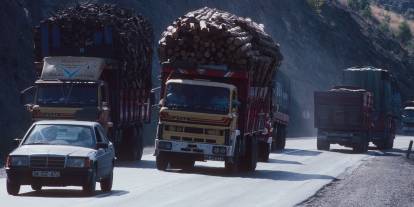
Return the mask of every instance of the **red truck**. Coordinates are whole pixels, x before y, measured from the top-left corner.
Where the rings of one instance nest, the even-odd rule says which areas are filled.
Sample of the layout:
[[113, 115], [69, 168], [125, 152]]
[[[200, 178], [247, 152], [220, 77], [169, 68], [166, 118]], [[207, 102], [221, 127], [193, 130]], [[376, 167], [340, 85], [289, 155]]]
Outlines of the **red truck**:
[[352, 147], [355, 152], [366, 152], [371, 138], [373, 123], [372, 118], [373, 102], [371, 93], [363, 89], [348, 87], [335, 87], [334, 90], [315, 92], [314, 96], [315, 106], [315, 126], [318, 130], [317, 141], [317, 146], [318, 150], [330, 150], [330, 144], [339, 144], [348, 147]]
[[[208, 65], [190, 66], [183, 66], [168, 64], [163, 64], [161, 74], [161, 105], [156, 142], [156, 165], [159, 170], [165, 170], [168, 166], [182, 168], [192, 168], [195, 161], [215, 160], [224, 161], [226, 169], [233, 171], [241, 170], [254, 171], [259, 158], [267, 160], [272, 140], [271, 133], [272, 124], [270, 115], [272, 105], [271, 101], [272, 91], [271, 86], [258, 86], [252, 85], [252, 78], [248, 71], [234, 70], [225, 66]], [[259, 150], [268, 148], [264, 153]]]

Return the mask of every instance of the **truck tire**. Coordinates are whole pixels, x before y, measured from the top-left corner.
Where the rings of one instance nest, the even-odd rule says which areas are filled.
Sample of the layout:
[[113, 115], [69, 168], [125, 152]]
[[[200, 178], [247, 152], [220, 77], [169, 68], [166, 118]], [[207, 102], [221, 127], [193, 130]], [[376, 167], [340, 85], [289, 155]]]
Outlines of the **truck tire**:
[[326, 141], [319, 139], [317, 139], [317, 149], [320, 150], [329, 151], [330, 149], [330, 143]]
[[353, 150], [356, 153], [366, 153], [368, 151], [369, 145], [368, 135], [364, 135], [366, 136], [362, 138], [360, 143], [354, 145]]
[[15, 196], [18, 195], [18, 194], [20, 190], [20, 184], [16, 182], [14, 182], [8, 178], [7, 177], [6, 186], [8, 194]]
[[279, 150], [283, 150], [285, 149], [286, 139], [286, 127], [282, 125], [278, 125], [276, 126], [277, 128], [276, 133], [273, 134], [274, 138], [275, 136], [274, 142], [272, 142], [272, 151]]
[[385, 150], [392, 149], [394, 144], [395, 134], [395, 130], [393, 126], [393, 120], [390, 120], [389, 128], [387, 129], [385, 133], [386, 133], [386, 139], [380, 142], [376, 143], [378, 149], [383, 150]]
[[238, 137], [235, 146], [235, 151], [234, 153], [233, 160], [225, 160], [225, 168], [228, 173], [237, 173], [240, 169], [240, 140]]
[[165, 153], [161, 151], [161, 153], [160, 151], [156, 157], [156, 165], [157, 169], [161, 171], [165, 171], [167, 169], [169, 162], [166, 157]]
[[269, 144], [265, 142], [261, 142], [259, 145], [259, 160], [262, 162], [268, 162], [269, 158], [270, 152]]
[[249, 136], [249, 140], [247, 140], [247, 148], [246, 153], [242, 162], [242, 168], [244, 171], [251, 172], [255, 171], [256, 167], [257, 167], [258, 153], [258, 149], [257, 138], [254, 136], [250, 137]]
[[123, 160], [132, 161], [141, 160], [142, 158], [143, 148], [142, 127], [143, 126], [140, 126], [136, 127], [131, 127], [125, 130], [124, 130], [120, 152], [122, 161]]

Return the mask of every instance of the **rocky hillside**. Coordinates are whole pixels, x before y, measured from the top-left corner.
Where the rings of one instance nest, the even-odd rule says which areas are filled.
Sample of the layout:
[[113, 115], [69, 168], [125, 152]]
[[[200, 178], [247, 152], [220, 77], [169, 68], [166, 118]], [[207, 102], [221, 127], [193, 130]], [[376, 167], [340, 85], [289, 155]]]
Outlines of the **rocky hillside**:
[[374, 0], [372, 1], [388, 10], [390, 10], [400, 14], [404, 16], [409, 19], [414, 19], [414, 0]]
[[[97, 2], [114, 3], [124, 7], [134, 8], [152, 21], [156, 38], [160, 36], [161, 32], [178, 17], [192, 10], [205, 6], [214, 7], [232, 12], [241, 16], [250, 16], [253, 20], [265, 24], [265, 30], [280, 44], [284, 59], [281, 70], [290, 77], [292, 86], [291, 124], [289, 135], [302, 136], [314, 133], [313, 120], [313, 90], [327, 89], [341, 80], [341, 70], [348, 67], [371, 65], [388, 69], [395, 71], [400, 80], [403, 91], [408, 96], [409, 88], [413, 88], [412, 73], [408, 70], [411, 66], [406, 60], [406, 52], [396, 43], [383, 36], [374, 29], [364, 26], [364, 22], [334, 3], [325, 3], [320, 14], [311, 9], [305, 0], [263, 0], [259, 1], [249, 0], [213, 0], [209, 1], [199, 0], [159, 0], [155, 1], [137, 0], [106, 0]], [[21, 107], [17, 104], [18, 90], [25, 86], [32, 77], [29, 21], [26, 17], [25, 10], [29, 11], [29, 15], [33, 24], [37, 24], [39, 20], [60, 7], [70, 5], [71, 1], [54, 0], [22, 1], [21, 5], [17, 4], [15, 0], [7, 0], [3, 5], [0, 21], [1, 26], [10, 28], [10, 32], [0, 37], [1, 41], [0, 45], [6, 43], [9, 49], [2, 57], [6, 57], [8, 61], [1, 64], [3, 84], [0, 88], [0, 111], [3, 115], [0, 119], [0, 130], [7, 128], [17, 127], [22, 115]], [[157, 58], [154, 63], [154, 83], [158, 84], [156, 79], [159, 69]], [[2, 122], [2, 119], [14, 120], [14, 122]], [[150, 140], [154, 135], [147, 135]]]

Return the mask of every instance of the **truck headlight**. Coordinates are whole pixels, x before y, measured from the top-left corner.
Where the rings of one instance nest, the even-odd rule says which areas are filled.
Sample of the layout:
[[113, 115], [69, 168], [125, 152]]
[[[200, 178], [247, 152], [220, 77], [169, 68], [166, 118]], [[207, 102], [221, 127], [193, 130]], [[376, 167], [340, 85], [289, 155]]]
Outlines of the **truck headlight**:
[[83, 168], [90, 167], [90, 160], [87, 158], [68, 158], [66, 162], [66, 167], [73, 168]]
[[17, 167], [22, 167], [29, 166], [29, 157], [27, 156], [10, 156], [8, 161], [8, 165], [10, 166]]

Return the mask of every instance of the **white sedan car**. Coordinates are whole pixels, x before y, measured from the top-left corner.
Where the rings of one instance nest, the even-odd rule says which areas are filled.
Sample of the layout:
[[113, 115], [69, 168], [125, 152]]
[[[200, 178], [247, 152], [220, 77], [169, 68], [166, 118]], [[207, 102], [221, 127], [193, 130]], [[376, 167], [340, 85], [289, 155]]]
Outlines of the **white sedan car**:
[[82, 186], [84, 192], [89, 195], [93, 195], [96, 187], [96, 182], [100, 182], [102, 191], [111, 191], [113, 179], [113, 172], [115, 157], [115, 151], [113, 145], [109, 140], [104, 130], [100, 124], [95, 122], [73, 121], [40, 121], [33, 124], [19, 144], [19, 147], [9, 154], [6, 164], [7, 180], [7, 190], [10, 195], [18, 195], [21, 185], [31, 185], [32, 189], [39, 192], [43, 186]]

